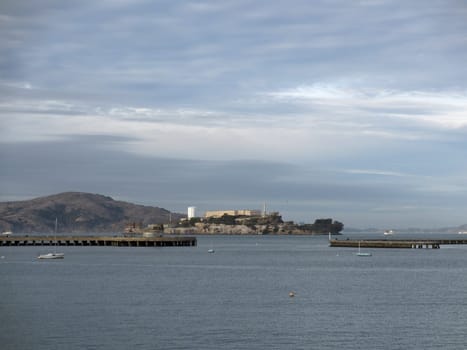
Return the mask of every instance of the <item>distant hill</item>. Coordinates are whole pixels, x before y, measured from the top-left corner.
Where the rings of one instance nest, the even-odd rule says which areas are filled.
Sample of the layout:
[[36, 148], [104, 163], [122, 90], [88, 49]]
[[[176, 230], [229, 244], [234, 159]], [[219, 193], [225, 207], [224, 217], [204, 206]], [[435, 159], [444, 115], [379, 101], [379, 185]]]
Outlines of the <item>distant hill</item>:
[[170, 215], [173, 221], [177, 221], [186, 215], [171, 212], [163, 208], [139, 205], [121, 201], [114, 200], [110, 197], [96, 194], [77, 192], [67, 192], [25, 201], [5, 202], [0, 202], [0, 231], [11, 231], [15, 233], [50, 233], [54, 231], [55, 217], [59, 223], [58, 233], [62, 232], [69, 233], [122, 233], [126, 224], [135, 222], [144, 225], [155, 223], [168, 223]]

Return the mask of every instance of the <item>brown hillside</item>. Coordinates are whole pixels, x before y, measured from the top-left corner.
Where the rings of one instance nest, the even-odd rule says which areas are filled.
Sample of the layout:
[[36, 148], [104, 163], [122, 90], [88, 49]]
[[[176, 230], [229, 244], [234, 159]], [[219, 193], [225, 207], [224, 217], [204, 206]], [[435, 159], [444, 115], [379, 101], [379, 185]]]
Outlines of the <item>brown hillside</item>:
[[[141, 223], [145, 225], [152, 223], [169, 223], [170, 212], [163, 208], [138, 205], [126, 202], [114, 200], [110, 197], [96, 194], [77, 192], [67, 192], [25, 201], [7, 202], [0, 202], [0, 231], [12, 231], [16, 233], [51, 233], [54, 229], [55, 217], [59, 223], [58, 233], [118, 233], [123, 232], [125, 225], [132, 222]], [[175, 221], [185, 215], [173, 213], [171, 218]]]

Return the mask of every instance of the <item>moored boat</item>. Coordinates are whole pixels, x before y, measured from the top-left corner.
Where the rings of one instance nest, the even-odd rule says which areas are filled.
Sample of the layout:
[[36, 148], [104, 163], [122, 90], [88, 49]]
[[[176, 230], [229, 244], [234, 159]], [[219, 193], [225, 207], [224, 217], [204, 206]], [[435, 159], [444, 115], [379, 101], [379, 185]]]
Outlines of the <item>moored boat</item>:
[[55, 242], [54, 243], [54, 251], [51, 253], [41, 254], [36, 258], [41, 259], [63, 259], [64, 257], [64, 253], [58, 253], [55, 251], [56, 249], [57, 236], [56, 238], [57, 231], [58, 221], [56, 217], [55, 223], [54, 238]]
[[372, 256], [373, 255], [369, 252], [361, 252], [360, 245], [360, 241], [358, 244], [358, 252], [356, 254], [357, 256], [366, 257]]
[[64, 253], [48, 253], [46, 254], [42, 254], [37, 257], [39, 259], [63, 259], [64, 257]]

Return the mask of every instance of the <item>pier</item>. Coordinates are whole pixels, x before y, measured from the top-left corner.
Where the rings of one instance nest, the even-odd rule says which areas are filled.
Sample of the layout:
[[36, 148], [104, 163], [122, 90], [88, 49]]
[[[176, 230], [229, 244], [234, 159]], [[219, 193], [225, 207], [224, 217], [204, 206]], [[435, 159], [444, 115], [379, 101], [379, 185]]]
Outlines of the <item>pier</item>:
[[88, 246], [141, 247], [176, 247], [197, 246], [197, 241], [196, 237], [169, 237], [165, 236], [153, 237], [133, 237], [111, 236], [30, 236], [10, 236], [6, 237], [0, 237], [0, 246], [50, 246], [54, 245], [59, 246]]
[[467, 239], [437, 239], [433, 240], [427, 239], [401, 239], [397, 240], [387, 239], [380, 239], [370, 240], [366, 239], [362, 240], [354, 240], [346, 239], [344, 240], [332, 239], [329, 241], [330, 247], [352, 247], [357, 248], [360, 244], [360, 248], [424, 248], [439, 249], [441, 245], [467, 244]]

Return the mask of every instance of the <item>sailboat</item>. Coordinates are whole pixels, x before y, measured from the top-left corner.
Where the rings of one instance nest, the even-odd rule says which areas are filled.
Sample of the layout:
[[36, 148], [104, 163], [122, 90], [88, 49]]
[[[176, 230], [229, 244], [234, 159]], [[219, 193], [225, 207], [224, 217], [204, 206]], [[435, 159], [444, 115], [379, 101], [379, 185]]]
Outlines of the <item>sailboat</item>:
[[365, 257], [372, 256], [372, 254], [368, 252], [361, 252], [360, 247], [360, 242], [359, 240], [358, 247], [358, 253], [357, 251], [356, 255], [359, 256]]
[[63, 259], [64, 257], [64, 253], [57, 253], [56, 250], [56, 246], [57, 236], [56, 238], [57, 231], [58, 221], [56, 217], [55, 223], [54, 240], [55, 240], [54, 245], [54, 252], [45, 254], [41, 254], [36, 258], [41, 259]]
[[208, 249], [208, 253], [215, 253], [215, 252], [212, 242], [211, 243], [211, 247], [212, 248]]

